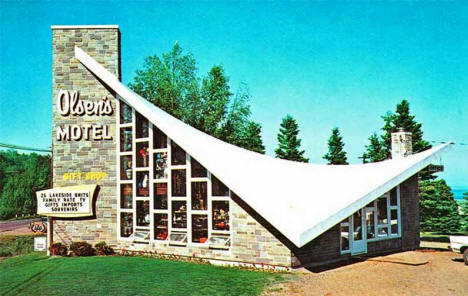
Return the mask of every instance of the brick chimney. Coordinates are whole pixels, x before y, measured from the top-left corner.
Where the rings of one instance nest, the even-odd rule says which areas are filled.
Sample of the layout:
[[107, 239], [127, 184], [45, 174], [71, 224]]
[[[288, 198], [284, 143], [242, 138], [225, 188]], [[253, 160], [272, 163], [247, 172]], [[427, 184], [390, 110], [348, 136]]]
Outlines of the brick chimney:
[[394, 159], [402, 158], [412, 154], [412, 133], [408, 132], [406, 132], [401, 128], [399, 128], [398, 131], [391, 134], [391, 158]]

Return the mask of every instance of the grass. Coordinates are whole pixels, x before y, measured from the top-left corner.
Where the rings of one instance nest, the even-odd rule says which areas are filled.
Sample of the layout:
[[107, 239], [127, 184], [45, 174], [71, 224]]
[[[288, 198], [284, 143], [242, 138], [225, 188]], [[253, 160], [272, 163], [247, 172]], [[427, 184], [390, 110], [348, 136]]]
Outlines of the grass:
[[74, 257], [70, 258], [58, 257], [49, 258], [43, 253], [36, 253], [5, 259], [0, 262], [0, 295], [130, 295], [259, 295], [267, 286], [282, 279], [284, 275], [207, 265], [142, 257], [124, 257], [120, 256], [100, 257]]
[[0, 257], [5, 257], [26, 254], [33, 252], [34, 246], [34, 235], [19, 235], [21, 236], [13, 235], [0, 235]]

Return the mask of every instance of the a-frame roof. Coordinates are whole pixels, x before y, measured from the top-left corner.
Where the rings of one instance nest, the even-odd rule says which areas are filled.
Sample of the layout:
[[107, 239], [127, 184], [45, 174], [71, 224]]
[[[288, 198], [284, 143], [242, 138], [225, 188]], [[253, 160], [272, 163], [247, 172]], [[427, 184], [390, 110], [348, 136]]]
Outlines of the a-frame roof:
[[190, 155], [196, 159], [295, 245], [301, 247], [383, 194], [415, 174], [428, 165], [438, 160], [442, 153], [450, 148], [450, 144], [441, 145], [420, 153], [400, 159], [389, 160], [376, 163], [340, 166], [300, 163], [275, 158], [246, 150], [219, 140], [184, 123], [155, 106], [126, 87], [112, 74], [81, 49], [75, 46], [75, 56], [84, 66], [118, 94], [121, 100], [134, 108], [185, 150]]

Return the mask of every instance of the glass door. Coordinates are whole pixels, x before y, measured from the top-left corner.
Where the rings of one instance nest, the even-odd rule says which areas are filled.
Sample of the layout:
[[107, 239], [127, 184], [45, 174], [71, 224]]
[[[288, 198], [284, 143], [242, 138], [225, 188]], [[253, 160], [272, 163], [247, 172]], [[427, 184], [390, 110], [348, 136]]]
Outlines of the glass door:
[[367, 252], [367, 248], [366, 233], [363, 226], [366, 223], [364, 214], [366, 209], [362, 209], [354, 213], [353, 218], [353, 230], [351, 252], [352, 255], [362, 254]]

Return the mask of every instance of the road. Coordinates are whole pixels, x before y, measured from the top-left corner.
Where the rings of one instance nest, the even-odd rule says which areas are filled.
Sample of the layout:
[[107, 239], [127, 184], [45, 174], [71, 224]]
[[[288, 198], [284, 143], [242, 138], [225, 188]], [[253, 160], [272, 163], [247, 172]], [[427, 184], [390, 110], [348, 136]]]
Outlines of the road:
[[0, 234], [17, 230], [22, 230], [27, 229], [29, 228], [29, 224], [34, 221], [41, 221], [41, 218], [34, 218], [32, 219], [18, 220], [4, 221], [0, 221]]

